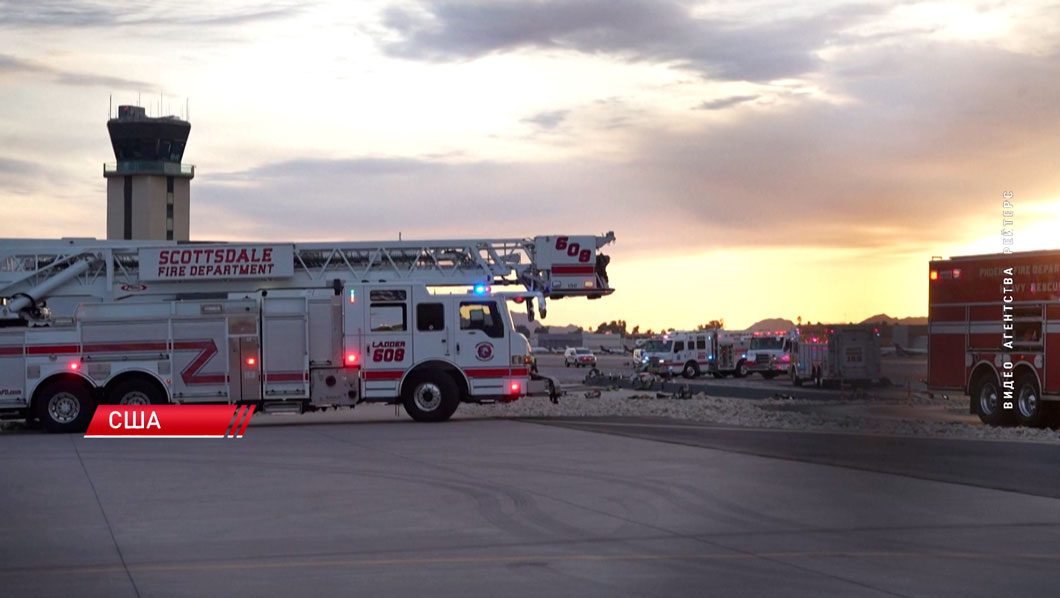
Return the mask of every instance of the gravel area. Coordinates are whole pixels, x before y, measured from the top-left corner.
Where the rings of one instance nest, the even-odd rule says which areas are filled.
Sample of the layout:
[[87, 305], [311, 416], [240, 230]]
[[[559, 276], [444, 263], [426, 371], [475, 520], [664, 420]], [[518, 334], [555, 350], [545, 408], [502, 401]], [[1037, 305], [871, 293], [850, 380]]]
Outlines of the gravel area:
[[745, 427], [917, 436], [952, 437], [980, 439], [1060, 442], [1060, 434], [1056, 430], [1015, 427], [999, 428], [984, 426], [968, 413], [966, 399], [948, 399], [915, 394], [910, 398], [871, 398], [843, 401], [815, 401], [783, 399], [748, 400], [697, 394], [688, 399], [659, 398], [655, 392], [624, 390], [603, 390], [598, 398], [585, 398], [585, 390], [569, 391], [556, 405], [540, 397], [526, 398], [511, 404], [483, 405], [462, 405], [456, 415], [460, 417], [529, 417], [650, 416]]

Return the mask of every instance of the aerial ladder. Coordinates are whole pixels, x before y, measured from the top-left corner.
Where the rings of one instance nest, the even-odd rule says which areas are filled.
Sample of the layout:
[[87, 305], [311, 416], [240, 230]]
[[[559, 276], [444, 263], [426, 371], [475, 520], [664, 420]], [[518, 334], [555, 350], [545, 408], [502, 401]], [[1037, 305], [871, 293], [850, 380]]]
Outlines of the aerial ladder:
[[[80, 304], [150, 301], [199, 297], [230, 292], [233, 279], [248, 278], [246, 286], [262, 289], [329, 287], [348, 282], [413, 282], [431, 287], [488, 285], [500, 289], [510, 286], [526, 297], [531, 319], [535, 297], [540, 317], [547, 315], [545, 299], [578, 296], [594, 299], [612, 293], [606, 270], [609, 258], [597, 251], [615, 240], [614, 232], [596, 236], [539, 236], [531, 238], [293, 243], [136, 241], [108, 241], [82, 238], [0, 240], [0, 326], [24, 325], [45, 326], [51, 318], [70, 318]], [[272, 270], [252, 269], [265, 260]], [[238, 252], [252, 251], [241, 263]], [[268, 251], [268, 261], [253, 250]]]

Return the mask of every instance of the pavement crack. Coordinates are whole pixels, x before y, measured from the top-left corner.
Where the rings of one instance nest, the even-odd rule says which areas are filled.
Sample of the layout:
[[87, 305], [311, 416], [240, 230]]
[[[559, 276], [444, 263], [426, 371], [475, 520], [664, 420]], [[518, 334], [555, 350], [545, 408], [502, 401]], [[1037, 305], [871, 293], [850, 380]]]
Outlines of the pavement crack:
[[97, 505], [107, 527], [108, 532], [117, 553], [123, 569], [137, 598], [141, 598], [141, 594], [128, 565], [114, 532], [113, 527], [102, 504], [98, 491], [86, 467], [83, 457], [78, 448], [76, 435], [71, 435], [71, 442], [74, 450], [86, 479], [89, 484], [96, 501]]

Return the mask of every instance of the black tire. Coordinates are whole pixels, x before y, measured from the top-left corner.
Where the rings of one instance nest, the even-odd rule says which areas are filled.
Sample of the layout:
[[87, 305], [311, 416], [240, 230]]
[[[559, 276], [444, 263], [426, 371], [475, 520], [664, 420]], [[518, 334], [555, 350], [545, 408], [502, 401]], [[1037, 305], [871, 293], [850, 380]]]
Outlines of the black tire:
[[406, 411], [413, 420], [420, 422], [437, 422], [444, 421], [450, 418], [460, 403], [460, 395], [456, 383], [447, 375], [443, 373], [432, 373], [417, 376], [406, 381], [402, 389], [402, 402]]
[[131, 378], [118, 383], [106, 392], [105, 402], [109, 404], [140, 405], [152, 405], [165, 404], [167, 401], [159, 389], [158, 385], [147, 380]]
[[1025, 372], [1016, 378], [1015, 389], [1015, 408], [1016, 420], [1020, 425], [1039, 428], [1045, 426], [1047, 422], [1046, 415], [1047, 410], [1046, 404], [1042, 399], [1035, 377]]
[[96, 402], [86, 384], [67, 379], [61, 379], [47, 383], [37, 395], [34, 401], [34, 412], [46, 431], [53, 433], [78, 433], [86, 430], [96, 409]]
[[682, 371], [682, 376], [688, 379], [693, 379], [698, 377], [701, 373], [698, 365], [695, 361], [688, 361], [685, 365]]
[[745, 361], [740, 361], [734, 374], [734, 377], [738, 378], [742, 378], [747, 376], [749, 372], [748, 367]]
[[993, 374], [984, 374], [975, 379], [970, 389], [972, 409], [985, 425], [996, 426], [1007, 424], [1002, 404], [1000, 385]]

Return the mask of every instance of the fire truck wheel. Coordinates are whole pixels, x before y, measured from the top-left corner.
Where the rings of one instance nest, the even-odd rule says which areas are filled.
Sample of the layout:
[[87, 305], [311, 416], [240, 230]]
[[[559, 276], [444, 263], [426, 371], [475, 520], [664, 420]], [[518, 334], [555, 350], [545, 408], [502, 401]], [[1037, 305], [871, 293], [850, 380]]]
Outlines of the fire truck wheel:
[[686, 363], [682, 372], [683, 377], [688, 379], [692, 379], [696, 378], [700, 375], [700, 371], [697, 363], [693, 361], [688, 361], [690, 362]]
[[449, 376], [443, 373], [432, 373], [419, 376], [406, 382], [402, 390], [402, 401], [406, 411], [415, 421], [424, 422], [435, 422], [447, 420], [455, 411], [460, 401], [459, 393], [455, 383]]
[[44, 387], [35, 400], [35, 411], [37, 417], [47, 431], [55, 433], [72, 433], [86, 430], [97, 405], [85, 385], [71, 380], [55, 380]]
[[995, 426], [1005, 424], [1001, 407], [1000, 390], [996, 379], [993, 375], [987, 374], [978, 377], [973, 383], [971, 390], [971, 398], [974, 410], [984, 424]]
[[735, 377], [740, 378], [748, 376], [748, 367], [745, 361], [741, 361], [738, 365], [735, 375]]
[[156, 386], [147, 381], [134, 379], [128, 379], [118, 383], [106, 393], [106, 402], [111, 404], [134, 405], [140, 405], [161, 404], [165, 402], [161, 396]]
[[1026, 373], [1019, 376], [1016, 381], [1016, 418], [1020, 425], [1031, 427], [1044, 427], [1046, 420], [1046, 405], [1041, 399], [1037, 383], [1034, 377]]

